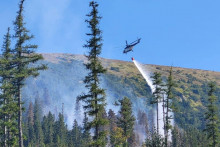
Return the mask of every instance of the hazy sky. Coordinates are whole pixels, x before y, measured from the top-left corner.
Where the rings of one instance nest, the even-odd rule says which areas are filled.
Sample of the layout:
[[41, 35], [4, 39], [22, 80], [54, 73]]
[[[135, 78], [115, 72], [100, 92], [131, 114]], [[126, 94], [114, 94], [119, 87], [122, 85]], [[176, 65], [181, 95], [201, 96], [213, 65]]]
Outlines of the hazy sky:
[[[130, 0], [98, 0], [100, 5], [99, 10], [100, 14], [103, 18], [100, 27], [103, 31], [104, 46], [103, 47], [102, 57], [129, 61], [132, 56], [138, 61], [142, 63], [149, 64], [169, 65], [191, 68], [220, 71], [220, 1], [218, 0]], [[82, 47], [86, 39], [87, 25], [85, 22], [85, 15], [91, 10], [88, 6], [90, 0], [26, 0], [25, 5], [25, 19], [27, 28], [36, 36], [33, 42], [39, 45], [38, 52], [45, 53], [63, 53], [84, 54], [87, 50]], [[0, 0], [0, 45], [2, 45], [2, 40], [3, 36], [6, 32], [7, 27], [13, 27], [12, 23], [15, 19], [18, 3], [19, 0]], [[131, 42], [137, 39], [137, 37], [142, 37], [141, 43], [137, 45], [132, 53], [124, 54], [122, 52], [125, 45], [125, 40]]]

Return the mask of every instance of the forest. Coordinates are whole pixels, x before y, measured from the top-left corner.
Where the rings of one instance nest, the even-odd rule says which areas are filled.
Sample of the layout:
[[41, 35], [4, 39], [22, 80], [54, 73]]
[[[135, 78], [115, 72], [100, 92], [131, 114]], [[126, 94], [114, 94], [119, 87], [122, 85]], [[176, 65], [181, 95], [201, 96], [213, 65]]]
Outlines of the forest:
[[[182, 71], [174, 71], [175, 67], [168, 67], [165, 75], [161, 73], [159, 68], [152, 74], [151, 78], [154, 89], [149, 89], [149, 85], [144, 84], [138, 77], [127, 77], [121, 78], [109, 73], [108, 70], [112, 72], [119, 72], [121, 68], [112, 66], [108, 69], [104, 67], [100, 58], [103, 44], [102, 31], [100, 28], [100, 22], [102, 18], [99, 13], [99, 4], [95, 0], [89, 3], [90, 10], [85, 19], [89, 32], [85, 34], [88, 39], [83, 47], [88, 49], [88, 52], [84, 55], [87, 61], [83, 64], [87, 72], [82, 82], [86, 90], [76, 97], [76, 110], [75, 115], [77, 115], [77, 106], [83, 106], [83, 120], [81, 124], [76, 117], [70, 128], [65, 121], [65, 111], [63, 107], [61, 112], [56, 116], [51, 110], [46, 115], [42, 111], [44, 106], [38, 98], [35, 98], [34, 102], [27, 102], [22, 94], [22, 89], [27, 86], [25, 81], [31, 77], [37, 78], [43, 72], [49, 69], [48, 65], [43, 63], [43, 55], [37, 53], [38, 46], [30, 42], [35, 38], [26, 27], [26, 23], [24, 19], [24, 6], [25, 0], [20, 0], [16, 17], [13, 23], [13, 31], [9, 28], [7, 29], [2, 46], [2, 51], [0, 59], [0, 138], [0, 146], [5, 147], [88, 147], [103, 147], [107, 146], [112, 147], [204, 147], [208, 146], [215, 147], [220, 147], [220, 114], [218, 108], [220, 96], [218, 84], [214, 81], [203, 83], [201, 87], [196, 86], [193, 82], [198, 80], [190, 74], [187, 74], [188, 81], [176, 78], [177, 73]], [[113, 103], [118, 108], [118, 112], [106, 108], [108, 104], [107, 101], [106, 90], [101, 85], [101, 77], [106, 74], [107, 79], [112, 82], [116, 82], [114, 90], [118, 90], [117, 86], [117, 81], [122, 81], [124, 85], [132, 85], [135, 93], [142, 95], [148, 95], [147, 105], [156, 111], [147, 113], [140, 111], [136, 114], [133, 111], [133, 106], [131, 98], [125, 95]], [[203, 98], [201, 111], [193, 110], [189, 101], [180, 98], [185, 96], [184, 95], [196, 100]], [[163, 120], [159, 120], [159, 109], [161, 103], [162, 109]], [[159, 129], [160, 121], [163, 121], [162, 132]], [[142, 131], [144, 135], [140, 136], [137, 130]], [[190, 86], [186, 88], [185, 82]], [[189, 87], [192, 93], [187, 91]], [[147, 90], [141, 88], [146, 86]], [[199, 97], [200, 93], [203, 96]]]

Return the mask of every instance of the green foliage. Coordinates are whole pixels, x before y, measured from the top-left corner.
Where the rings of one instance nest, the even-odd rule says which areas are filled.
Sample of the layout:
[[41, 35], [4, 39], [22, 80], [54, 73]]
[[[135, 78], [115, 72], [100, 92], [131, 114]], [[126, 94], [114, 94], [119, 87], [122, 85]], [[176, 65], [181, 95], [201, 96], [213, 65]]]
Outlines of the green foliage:
[[14, 91], [15, 89], [14, 96], [17, 101], [17, 104], [19, 108], [18, 111], [18, 116], [17, 120], [18, 124], [19, 147], [23, 147], [22, 116], [23, 106], [22, 108], [23, 102], [22, 104], [21, 88], [23, 87], [25, 79], [31, 76], [35, 76], [35, 77], [39, 75], [38, 71], [41, 70], [46, 69], [46, 65], [30, 66], [31, 63], [34, 63], [44, 58], [40, 54], [36, 54], [35, 51], [37, 47], [38, 46], [30, 44], [31, 39], [33, 39], [33, 35], [29, 35], [29, 31], [25, 28], [25, 23], [23, 17], [23, 13], [24, 9], [23, 5], [25, 0], [20, 0], [19, 7], [16, 18], [14, 22], [14, 32], [15, 30], [14, 38], [16, 43], [13, 52], [13, 64], [14, 62], [13, 69], [13, 76], [12, 80]]
[[42, 127], [44, 139], [44, 144], [47, 146], [52, 146], [53, 144], [54, 128], [55, 123], [55, 119], [52, 113], [50, 111], [47, 116], [44, 116], [42, 124]]
[[[35, 53], [36, 45], [31, 45], [30, 42], [33, 37], [25, 27], [23, 16], [23, 5], [25, 0], [20, 0], [19, 9], [14, 25], [15, 34], [14, 37], [16, 43], [13, 52], [10, 48], [10, 37], [9, 30], [5, 37], [5, 41], [3, 45], [3, 54], [0, 60], [0, 87], [1, 91], [0, 98], [0, 138], [1, 146], [5, 146], [5, 141], [8, 146], [15, 146], [19, 144], [23, 147], [23, 135], [22, 130], [24, 131], [27, 138], [25, 145], [32, 146], [69, 146], [68, 142], [73, 141], [71, 145], [80, 146], [87, 146], [91, 145], [96, 146], [106, 146], [106, 128], [107, 120], [105, 114], [105, 93], [104, 89], [100, 88], [100, 77], [105, 71], [101, 64], [99, 57], [101, 51], [102, 43], [101, 30], [99, 30], [99, 20], [102, 18], [98, 16], [97, 3], [93, 1], [89, 4], [92, 8], [91, 13], [87, 15], [90, 19], [85, 21], [90, 25], [91, 33], [86, 34], [92, 38], [86, 42], [85, 48], [89, 48], [89, 53], [87, 56], [88, 62], [85, 66], [89, 72], [84, 81], [89, 92], [79, 97], [79, 100], [86, 102], [84, 107], [91, 118], [95, 118], [89, 122], [85, 114], [83, 129], [75, 121], [73, 129], [68, 131], [64, 121], [63, 114], [59, 114], [59, 119], [55, 122], [54, 116], [50, 113], [41, 120], [39, 106], [36, 101], [34, 108], [31, 103], [28, 110], [28, 118], [25, 124], [26, 128], [22, 129], [22, 115], [23, 106], [21, 90], [25, 83], [24, 80], [31, 76], [39, 76], [39, 70], [46, 69], [45, 65], [34, 64], [43, 57]], [[219, 112], [214, 105], [214, 103], [219, 104], [218, 100], [220, 96], [219, 87], [216, 93], [217, 97], [209, 93], [209, 100], [205, 99], [205, 95], [208, 91], [208, 87], [207, 82], [199, 77], [201, 71], [195, 71], [187, 73], [182, 70], [176, 70], [176, 74], [180, 77], [178, 82], [179, 87], [174, 89], [174, 93], [181, 99], [173, 99], [173, 104], [167, 101], [166, 105], [169, 110], [169, 106], [176, 105], [179, 111], [175, 112], [175, 122], [184, 129], [176, 131], [177, 137], [173, 140], [174, 146], [207, 146], [205, 140], [206, 135], [198, 130], [190, 127], [192, 125], [199, 129], [203, 129], [206, 126], [207, 137], [211, 140], [211, 146], [216, 146], [218, 138], [218, 118]], [[120, 77], [111, 73], [107, 77], [109, 81], [114, 82], [114, 90], [121, 94], [126, 95], [130, 90], [135, 97], [151, 97], [149, 87], [141, 77], [137, 74], [133, 75], [128, 72], [131, 76], [124, 75]], [[112, 144], [121, 146], [122, 142], [126, 142], [133, 134], [133, 132], [123, 128], [122, 126], [116, 128], [115, 116], [111, 116], [110, 121], [109, 129], [113, 139]], [[157, 134], [152, 136], [148, 142], [150, 144], [159, 144], [164, 141]], [[172, 78], [168, 77], [168, 91], [167, 89], [168, 100], [173, 98], [172, 87]], [[152, 103], [157, 103], [160, 101], [161, 87], [157, 86]], [[110, 69], [118, 74], [122, 71], [124, 66], [120, 62], [120, 68], [113, 65]], [[126, 119], [127, 112], [121, 110], [121, 114], [120, 118]], [[166, 117], [166, 130], [170, 130], [169, 120], [170, 118]], [[95, 130], [95, 134], [92, 142], [89, 129]], [[207, 107], [206, 117], [203, 116], [205, 109], [206, 102], [210, 103]], [[128, 90], [121, 90], [118, 81]], [[156, 70], [163, 71], [163, 67], [156, 67]], [[204, 77], [210, 78], [210, 73], [206, 73]], [[126, 123], [130, 123], [129, 127], [133, 127], [133, 123], [123, 121]], [[155, 80], [155, 85], [160, 85], [159, 81]], [[78, 139], [80, 135], [84, 141]], [[70, 138], [72, 132], [75, 136]], [[63, 58], [62, 61], [69, 61]], [[157, 76], [153, 79], [160, 79]], [[210, 93], [214, 92], [211, 89]], [[132, 113], [130, 109], [127, 110]], [[179, 142], [177, 140], [181, 138]]]
[[[177, 109], [175, 110], [177, 110], [175, 114], [175, 121], [180, 127], [184, 128], [190, 125], [202, 130], [205, 128], [205, 121], [204, 119], [205, 107], [208, 102], [206, 98], [209, 89], [207, 81], [203, 80], [200, 80], [199, 77], [195, 77], [191, 79], [197, 79], [193, 81], [188, 80], [180, 79], [177, 82], [177, 87], [174, 88], [174, 92], [175, 98], [173, 99], [173, 103], [174, 103]], [[220, 93], [217, 92], [220, 90], [217, 86], [217, 88], [216, 95], [219, 100], [220, 97]], [[185, 76], [183, 73], [181, 76]], [[175, 73], [174, 76], [176, 76]], [[187, 76], [190, 77], [192, 76]]]
[[101, 127], [106, 125], [108, 122], [108, 120], [102, 116], [103, 113], [105, 109], [104, 108], [106, 104], [105, 99], [105, 93], [104, 89], [100, 88], [100, 76], [107, 71], [104, 69], [98, 57], [101, 53], [102, 45], [101, 41], [102, 41], [101, 31], [99, 28], [99, 22], [101, 18], [98, 14], [98, 5], [96, 2], [92, 1], [90, 3], [90, 7], [92, 8], [91, 12], [87, 15], [89, 19], [85, 21], [87, 22], [91, 32], [86, 35], [90, 37], [90, 38], [84, 46], [84, 47], [89, 49], [89, 52], [87, 56], [88, 61], [89, 62], [85, 64], [86, 68], [89, 72], [87, 76], [85, 77], [84, 82], [86, 85], [85, 87], [89, 90], [88, 94], [84, 94], [78, 97], [78, 100], [81, 100], [85, 102], [84, 108], [90, 117], [94, 119], [89, 122], [88, 129], [94, 128], [94, 134], [92, 144], [92, 146], [97, 146], [97, 147], [106, 145], [106, 138], [107, 132], [103, 130], [101, 130]]
[[174, 105], [172, 101], [173, 97], [174, 97], [173, 93], [175, 84], [173, 80], [173, 76], [172, 67], [171, 67], [168, 78], [166, 85], [166, 91], [165, 89], [166, 97], [164, 106], [166, 110], [165, 115], [165, 124], [164, 128], [165, 136], [165, 146], [167, 147], [168, 145], [168, 133], [172, 127], [171, 123], [171, 119], [173, 119], [173, 118], [170, 113], [171, 111], [172, 113], [174, 109], [175, 111]]
[[35, 99], [34, 112], [34, 118], [33, 122], [34, 126], [33, 124], [34, 132], [34, 140], [35, 146], [42, 146], [44, 145], [43, 130], [42, 132], [41, 121], [41, 117], [40, 117], [42, 113], [41, 112], [42, 107], [41, 109], [40, 105], [39, 100], [37, 99]]
[[19, 11], [17, 12], [17, 16], [15, 21], [14, 22], [14, 27], [15, 33], [14, 37], [16, 40], [16, 42], [14, 52], [15, 56], [16, 66], [15, 78], [17, 83], [17, 87], [21, 88], [20, 87], [25, 83], [23, 83], [26, 78], [30, 76], [38, 76], [39, 74], [38, 70], [42, 70], [46, 69], [46, 66], [42, 64], [35, 67], [29, 67], [30, 63], [34, 63], [38, 61], [43, 59], [42, 55], [34, 53], [37, 47], [37, 45], [32, 45], [29, 43], [34, 37], [33, 35], [29, 35], [29, 29], [28, 31], [25, 27], [25, 23], [23, 19], [23, 9], [24, 1], [26, 0], [21, 0], [19, 6]]
[[84, 113], [83, 125], [82, 132], [82, 146], [85, 147], [89, 147], [91, 140], [91, 135], [89, 130], [88, 129], [88, 118], [86, 113]]
[[194, 127], [190, 127], [182, 129], [181, 130], [178, 126], [174, 126], [173, 130], [172, 131], [172, 146], [175, 147], [207, 147], [208, 145], [208, 140], [206, 138], [206, 134], [199, 130]]
[[112, 146], [115, 147], [122, 147], [124, 143], [125, 143], [127, 138], [123, 135], [124, 133], [123, 129], [118, 127], [114, 127], [113, 129], [112, 127], [112, 130], [110, 134], [110, 141]]
[[15, 89], [13, 85], [13, 78], [14, 66], [13, 53], [10, 46], [11, 46], [11, 38], [10, 31], [9, 27], [7, 33], [4, 37], [4, 40], [2, 48], [2, 55], [0, 59], [0, 78], [1, 76], [0, 83], [0, 88], [1, 92], [0, 97], [0, 145], [5, 146], [13, 146], [17, 145], [18, 137], [17, 135], [18, 131], [16, 124], [17, 124], [17, 115], [18, 107], [15, 97], [14, 99]]
[[82, 133], [81, 128], [78, 124], [76, 120], [76, 118], [74, 121], [73, 128], [71, 132], [71, 134], [72, 142], [73, 146], [80, 147], [82, 144]]
[[34, 127], [34, 110], [32, 102], [30, 102], [28, 110], [28, 115], [27, 130], [27, 139], [28, 137], [27, 141], [27, 145], [30, 146], [34, 146], [34, 143], [35, 139], [34, 141], [35, 136]]
[[205, 114], [206, 123], [206, 127], [204, 131], [208, 132], [207, 133], [207, 136], [210, 141], [210, 142], [209, 146], [213, 147], [217, 147], [219, 143], [220, 138], [219, 129], [219, 121], [220, 121], [218, 117], [218, 112], [216, 104], [217, 99], [215, 95], [214, 96], [215, 89], [215, 85], [214, 83], [210, 83], [209, 85], [210, 89], [208, 93], [209, 98], [208, 99], [209, 104], [207, 106], [207, 112]]
[[66, 147], [67, 145], [67, 127], [64, 121], [64, 117], [63, 114], [59, 113], [58, 119], [55, 123], [54, 128], [54, 142], [55, 146], [60, 147]]
[[162, 81], [161, 74], [157, 72], [155, 72], [151, 78], [152, 78], [153, 84], [155, 88], [153, 92], [153, 97], [151, 101], [151, 104], [156, 104], [157, 116], [157, 134], [159, 134], [159, 116], [158, 105], [160, 101], [161, 103], [161, 99], [163, 94], [163, 85]]
[[119, 115], [117, 123], [118, 123], [118, 127], [122, 128], [123, 132], [123, 136], [125, 136], [126, 140], [123, 144], [125, 145], [123, 146], [128, 146], [127, 142], [129, 138], [132, 135], [134, 127], [135, 118], [132, 113], [132, 103], [131, 103], [129, 98], [125, 97], [121, 100], [119, 100], [120, 105], [121, 107], [119, 111]]
[[163, 89], [162, 90], [163, 85], [162, 81], [161, 74], [157, 72], [155, 72], [151, 78], [152, 78], [153, 84], [155, 87], [155, 89], [153, 93], [153, 98], [151, 102], [151, 104], [159, 104], [157, 103], [161, 102], [162, 95]]
[[146, 138], [146, 142], [145, 143], [146, 147], [164, 147], [165, 145], [164, 138], [159, 134], [158, 134], [156, 129], [154, 128], [153, 132], [152, 132], [148, 135], [150, 136]]

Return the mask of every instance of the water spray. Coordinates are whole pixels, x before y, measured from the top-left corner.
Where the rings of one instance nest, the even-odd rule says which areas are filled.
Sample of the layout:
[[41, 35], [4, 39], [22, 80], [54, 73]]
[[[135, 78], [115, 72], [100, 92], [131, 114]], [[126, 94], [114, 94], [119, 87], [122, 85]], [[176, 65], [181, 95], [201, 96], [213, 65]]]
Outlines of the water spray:
[[147, 71], [142, 68], [141, 64], [139, 64], [132, 56], [132, 60], [137, 68], [144, 78], [149, 86], [150, 86], [152, 93], [154, 92], [155, 88], [151, 79], [150, 78], [150, 72]]
[[[150, 73], [151, 75], [150, 71], [147, 70], [147, 68], [145, 68], [132, 57], [133, 58], [131, 58], [137, 68], [141, 74], [144, 78], [151, 89], [152, 94], [155, 90], [155, 88], [152, 81], [150, 77]], [[159, 120], [159, 133], [163, 138], [164, 136], [164, 123], [163, 119], [164, 121], [163, 110], [163, 103], [161, 102], [159, 103], [158, 104], [158, 112], [159, 116], [158, 114]], [[168, 135], [169, 134], [168, 140], [171, 141], [171, 132], [169, 131]], [[155, 116], [154, 122], [156, 122], [153, 124], [157, 124], [157, 121]], [[173, 121], [172, 119], [171, 122], [172, 126], [174, 122]], [[170, 113], [170, 115], [173, 115], [173, 113]], [[156, 125], [155, 127], [157, 127]]]

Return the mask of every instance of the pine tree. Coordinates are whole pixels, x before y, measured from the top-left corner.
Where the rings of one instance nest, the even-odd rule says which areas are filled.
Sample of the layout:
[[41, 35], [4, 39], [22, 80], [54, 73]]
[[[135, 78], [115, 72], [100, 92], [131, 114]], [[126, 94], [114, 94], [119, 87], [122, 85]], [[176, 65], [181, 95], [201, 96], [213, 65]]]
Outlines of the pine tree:
[[28, 128], [27, 138], [28, 146], [33, 146], [34, 144], [34, 136], [35, 138], [34, 131], [34, 110], [32, 102], [30, 102], [28, 110], [28, 115], [27, 130]]
[[[164, 147], [164, 140], [160, 134], [158, 133], [157, 132], [155, 128], [153, 131], [153, 132], [150, 133], [150, 136], [148, 136], [145, 143], [146, 147]], [[178, 146], [173, 146], [176, 147]]]
[[64, 121], [64, 117], [62, 113], [59, 113], [58, 119], [55, 123], [54, 130], [54, 144], [58, 147], [64, 147], [68, 145], [66, 145], [67, 141], [67, 126], [66, 126]]
[[71, 137], [72, 137], [73, 145], [77, 147], [80, 147], [82, 145], [81, 142], [82, 144], [81, 139], [82, 137], [81, 130], [80, 126], [79, 126], [77, 121], [76, 120], [75, 118], [74, 122], [71, 134], [72, 134]]
[[31, 63], [34, 63], [42, 59], [43, 59], [42, 55], [34, 53], [37, 47], [37, 45], [32, 45], [29, 43], [34, 36], [33, 35], [29, 35], [29, 31], [26, 29], [24, 25], [25, 25], [23, 16], [23, 12], [24, 6], [23, 8], [24, 2], [26, 0], [20, 0], [19, 7], [19, 9], [17, 13], [16, 19], [14, 22], [14, 27], [15, 33], [14, 37], [16, 40], [15, 48], [14, 50], [16, 65], [16, 70], [15, 74], [14, 87], [16, 88], [16, 92], [15, 96], [18, 102], [19, 111], [18, 112], [18, 119], [19, 139], [19, 147], [23, 147], [23, 142], [22, 121], [22, 113], [23, 109], [22, 104], [21, 87], [22, 88], [24, 84], [24, 80], [28, 77], [33, 76], [38, 76], [39, 74], [38, 70], [42, 70], [46, 69], [46, 65], [30, 66]]
[[41, 115], [42, 115], [40, 103], [38, 99], [35, 99], [34, 112], [34, 124], [33, 128], [34, 126], [35, 145], [38, 146], [42, 146], [44, 145], [43, 132], [41, 126]]
[[10, 30], [8, 27], [8, 31], [6, 35], [5, 36], [4, 40], [5, 40], [2, 48], [3, 54], [1, 60], [1, 77], [2, 77], [1, 81], [2, 87], [1, 85], [2, 93], [0, 99], [0, 117], [2, 121], [0, 121], [1, 130], [3, 130], [0, 133], [0, 139], [1, 145], [6, 147], [7, 145], [8, 138], [7, 137], [7, 128], [8, 130], [7, 121], [8, 117], [7, 112], [8, 101], [9, 95], [7, 95], [7, 90], [8, 84], [6, 83], [10, 83], [10, 79], [8, 77], [9, 75], [5, 72], [10, 72], [11, 68], [10, 63], [10, 51], [11, 53], [10, 45], [11, 41], [10, 40]]
[[111, 133], [116, 126], [117, 128], [117, 118], [113, 110], [111, 109], [109, 109], [108, 115], [109, 125], [109, 129], [110, 135]]
[[209, 146], [213, 147], [217, 147], [219, 143], [220, 136], [219, 131], [219, 123], [218, 112], [216, 104], [217, 99], [215, 95], [214, 94], [216, 87], [214, 83], [212, 82], [208, 84], [210, 89], [208, 93], [209, 98], [208, 99], [209, 104], [207, 106], [207, 112], [205, 114], [206, 123], [206, 127], [204, 131], [208, 132], [207, 133], [207, 136], [210, 141], [210, 145]]
[[84, 109], [85, 109], [87, 114], [94, 119], [89, 122], [88, 129], [94, 129], [94, 133], [92, 145], [98, 147], [107, 145], [106, 144], [106, 140], [107, 132], [105, 131], [101, 131], [100, 128], [108, 123], [107, 119], [103, 118], [103, 113], [105, 109], [106, 102], [104, 89], [100, 88], [100, 77], [103, 73], [107, 72], [106, 71], [101, 64], [101, 61], [99, 60], [99, 56], [101, 53], [102, 45], [101, 41], [102, 41], [101, 31], [99, 28], [99, 22], [101, 18], [98, 14], [98, 6], [97, 2], [91, 1], [90, 3], [90, 7], [92, 7], [92, 11], [87, 15], [89, 19], [85, 21], [88, 23], [88, 28], [90, 28], [91, 33], [87, 33], [87, 36], [91, 37], [84, 46], [84, 47], [89, 49], [89, 54], [86, 56], [89, 62], [85, 64], [86, 68], [89, 72], [87, 76], [85, 77], [84, 82], [87, 85], [84, 87], [88, 88], [89, 92], [78, 97], [78, 100], [81, 100], [85, 102]]
[[43, 134], [44, 138], [44, 144], [47, 146], [52, 146], [53, 144], [54, 129], [55, 119], [52, 113], [49, 111], [48, 115], [43, 118], [42, 127], [44, 135]]
[[157, 112], [157, 134], [159, 134], [159, 116], [158, 111], [159, 113], [158, 108], [158, 106], [161, 101], [163, 90], [162, 88], [163, 86], [161, 75], [160, 73], [156, 72], [155, 72], [151, 78], [153, 79], [153, 84], [155, 88], [154, 92], [153, 93], [153, 101], [152, 99], [151, 104], [156, 104], [157, 108], [156, 106]]
[[126, 141], [127, 138], [123, 135], [124, 131], [123, 133], [123, 129], [116, 126], [114, 127], [113, 127], [111, 132], [110, 133], [110, 138], [111, 146], [114, 147], [122, 147], [122, 146]]
[[174, 107], [172, 102], [173, 96], [174, 98], [173, 93], [173, 89], [175, 85], [173, 79], [172, 68], [171, 66], [169, 73], [168, 79], [166, 85], [167, 89], [165, 91], [166, 95], [165, 106], [166, 110], [165, 117], [165, 124], [164, 122], [165, 126], [164, 128], [165, 136], [165, 147], [169, 146], [168, 145], [168, 135], [169, 131], [172, 127], [171, 123], [171, 119], [173, 119], [173, 118], [170, 113], [171, 111], [172, 113], [172, 108]]
[[119, 116], [118, 119], [118, 127], [122, 128], [123, 130], [123, 134], [126, 138], [126, 142], [125, 140], [124, 145], [126, 147], [128, 146], [128, 141], [129, 137], [131, 137], [133, 133], [134, 124], [135, 120], [135, 118], [132, 113], [132, 104], [130, 100], [126, 97], [125, 97], [121, 100], [119, 100], [120, 105], [121, 107], [119, 111], [120, 118]]
[[85, 147], [89, 147], [89, 143], [91, 142], [91, 136], [90, 131], [86, 128], [88, 128], [88, 118], [86, 113], [84, 113], [83, 125], [82, 132], [82, 139], [83, 137], [82, 142], [82, 146]]
[[11, 48], [10, 49], [11, 41], [10, 29], [9, 27], [7, 33], [4, 37], [4, 40], [2, 50], [2, 56], [0, 59], [0, 78], [1, 76], [0, 85], [1, 92], [0, 97], [0, 141], [3, 147], [4, 146], [13, 146], [17, 145], [17, 139], [18, 141], [17, 135], [18, 131], [16, 126], [17, 118], [17, 113], [18, 109], [17, 104], [14, 97], [15, 91], [14, 87], [13, 86], [12, 81], [14, 77], [13, 73], [14, 71], [14, 67], [13, 54]]

